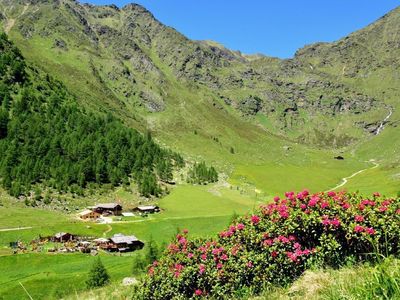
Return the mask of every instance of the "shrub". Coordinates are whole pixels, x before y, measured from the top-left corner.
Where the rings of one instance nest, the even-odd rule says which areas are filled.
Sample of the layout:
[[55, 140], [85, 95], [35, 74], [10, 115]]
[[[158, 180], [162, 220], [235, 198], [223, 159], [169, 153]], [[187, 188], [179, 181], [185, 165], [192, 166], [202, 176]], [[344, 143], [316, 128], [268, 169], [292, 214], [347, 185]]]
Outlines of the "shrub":
[[109, 283], [110, 278], [107, 272], [107, 271], [101, 261], [101, 260], [99, 256], [94, 262], [94, 263], [89, 273], [89, 276], [87, 282], [86, 280], [86, 284], [88, 288], [94, 288], [103, 286]]
[[148, 273], [137, 295], [138, 299], [160, 299], [208, 297], [217, 298], [238, 297], [248, 294], [256, 294], [270, 285], [285, 285], [299, 276], [311, 265], [338, 267], [351, 260], [357, 262], [374, 260], [372, 253], [378, 253], [399, 255], [400, 225], [400, 208], [399, 201], [394, 199], [384, 199], [376, 192], [371, 198], [365, 199], [357, 193], [334, 192], [310, 194], [306, 190], [297, 194], [292, 192], [286, 193], [283, 199], [276, 197], [273, 203], [264, 205], [255, 213], [239, 218], [215, 239], [189, 239], [186, 232], [177, 235], [175, 240], [168, 247], [160, 261], [155, 261], [149, 268]]

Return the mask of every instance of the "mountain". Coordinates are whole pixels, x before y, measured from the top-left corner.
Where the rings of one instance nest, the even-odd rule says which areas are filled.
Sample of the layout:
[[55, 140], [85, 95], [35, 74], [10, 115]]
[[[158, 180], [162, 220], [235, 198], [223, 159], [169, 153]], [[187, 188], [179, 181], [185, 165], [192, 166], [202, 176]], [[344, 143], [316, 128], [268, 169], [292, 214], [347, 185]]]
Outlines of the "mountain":
[[[398, 69], [398, 38], [396, 34], [399, 24], [399, 9], [395, 10], [374, 24], [335, 43], [321, 43], [300, 49], [293, 59], [284, 60], [263, 56], [247, 56], [211, 41], [192, 41], [175, 30], [160, 23], [148, 10], [137, 4], [130, 4], [120, 8], [113, 5], [105, 6], [95, 6], [70, 0], [38, 1], [20, 0], [16, 1], [0, 0], [3, 26], [28, 59], [65, 83], [68, 88], [75, 93], [82, 104], [97, 110], [110, 111], [130, 125], [140, 129], [149, 128], [165, 143], [176, 135], [185, 136], [196, 129], [209, 145], [211, 136], [225, 138], [218, 126], [231, 130], [238, 140], [231, 143], [240, 145], [242, 141], [242, 130], [253, 135], [256, 139], [277, 136], [293, 141], [327, 148], [347, 146], [374, 134], [393, 103], [386, 102], [388, 96], [369, 89], [368, 85], [381, 73], [389, 73]], [[394, 84], [398, 80], [393, 76], [389, 79]], [[190, 151], [185, 145], [181, 145], [186, 152]], [[195, 154], [205, 154], [201, 151]]]

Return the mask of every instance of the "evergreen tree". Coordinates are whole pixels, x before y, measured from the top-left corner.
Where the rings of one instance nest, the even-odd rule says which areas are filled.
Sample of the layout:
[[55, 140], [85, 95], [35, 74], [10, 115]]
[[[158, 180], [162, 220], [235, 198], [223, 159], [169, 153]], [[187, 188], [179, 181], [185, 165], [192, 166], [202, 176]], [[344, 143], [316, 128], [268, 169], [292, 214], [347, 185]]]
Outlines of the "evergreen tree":
[[98, 257], [94, 262], [88, 276], [86, 283], [87, 288], [94, 288], [103, 286], [109, 283], [110, 278], [107, 272], [107, 271], [101, 261], [100, 257]]

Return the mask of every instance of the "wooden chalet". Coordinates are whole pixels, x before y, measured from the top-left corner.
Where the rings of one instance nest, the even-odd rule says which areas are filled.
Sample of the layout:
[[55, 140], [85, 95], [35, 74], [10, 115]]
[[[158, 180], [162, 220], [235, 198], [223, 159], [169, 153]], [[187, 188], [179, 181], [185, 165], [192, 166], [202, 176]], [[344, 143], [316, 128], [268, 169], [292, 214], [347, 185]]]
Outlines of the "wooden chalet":
[[161, 209], [157, 206], [152, 205], [148, 205], [146, 206], [137, 206], [137, 207], [133, 209], [133, 211], [138, 212], [143, 214], [146, 213], [148, 214], [151, 213], [159, 212], [160, 210]]
[[57, 233], [52, 237], [49, 239], [53, 242], [63, 243], [64, 242], [72, 241], [76, 240], [76, 236], [72, 234], [63, 232], [58, 232], [60, 233]]
[[93, 211], [100, 214], [104, 214], [121, 215], [122, 210], [122, 206], [120, 204], [116, 203], [103, 203], [105, 204], [100, 204], [96, 205], [93, 209]]
[[130, 236], [126, 236], [122, 234], [115, 234], [114, 236], [110, 238], [108, 243], [103, 246], [102, 248], [109, 251], [128, 252], [136, 250], [141, 249], [144, 247], [144, 243], [139, 240], [139, 239], [132, 235]]
[[79, 213], [78, 214], [79, 218], [81, 218], [83, 220], [95, 220], [101, 216], [101, 214], [95, 211], [91, 210], [85, 210]]

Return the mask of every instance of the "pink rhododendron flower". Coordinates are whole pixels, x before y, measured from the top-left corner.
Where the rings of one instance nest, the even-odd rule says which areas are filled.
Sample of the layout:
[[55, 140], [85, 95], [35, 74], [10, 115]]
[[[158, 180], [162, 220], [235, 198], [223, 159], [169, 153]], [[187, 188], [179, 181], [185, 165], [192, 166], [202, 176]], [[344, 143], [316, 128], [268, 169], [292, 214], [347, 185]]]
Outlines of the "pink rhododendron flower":
[[200, 264], [199, 267], [199, 273], [200, 275], [204, 273], [206, 268], [204, 264]]
[[184, 234], [188, 234], [189, 230], [188, 232], [188, 229], [184, 229], [183, 232]]
[[222, 263], [218, 263], [216, 267], [218, 268], [216, 269], [221, 269], [223, 267]]
[[205, 254], [203, 254], [199, 257], [203, 260], [206, 260], [207, 259], [207, 255]]
[[304, 210], [307, 208], [306, 204], [301, 204], [300, 207], [303, 211]]
[[319, 198], [317, 197], [313, 197], [309, 200], [308, 205], [309, 207], [313, 207], [317, 205], [316, 204], [318, 203]]
[[339, 222], [341, 221], [336, 218], [335, 217], [332, 221], [331, 219], [331, 225], [336, 226], [334, 227], [339, 227], [341, 223]]
[[364, 231], [364, 227], [359, 225], [357, 225], [354, 227], [354, 231], [357, 233], [363, 232]]
[[370, 235], [374, 235], [375, 234], [375, 230], [371, 227], [369, 228], [365, 228], [365, 232]]
[[190, 259], [193, 258], [194, 254], [192, 253], [188, 253], [187, 257]]
[[254, 216], [251, 216], [251, 222], [255, 225], [259, 223], [260, 221], [260, 217], [256, 215], [252, 215]]
[[275, 258], [276, 258], [278, 254], [277, 251], [272, 251], [271, 254], [272, 257]]
[[376, 192], [372, 194], [374, 195], [372, 196], [376, 197], [380, 197], [382, 195], [378, 192]]
[[241, 223], [239, 223], [239, 225], [238, 223], [236, 227], [237, 229], [238, 230], [243, 230], [245, 227], [245, 225]]
[[336, 196], [336, 193], [334, 191], [330, 191], [326, 194], [330, 197], [332, 197]]
[[266, 239], [265, 241], [264, 239], [263, 245], [265, 246], [269, 246], [273, 245], [273, 240], [271, 239]]
[[253, 263], [250, 261], [249, 262], [248, 261], [246, 265], [248, 268], [252, 268], [253, 267]]
[[347, 203], [343, 203], [342, 208], [346, 210], [350, 208], [350, 204], [346, 202]]
[[326, 202], [322, 202], [321, 204], [321, 208], [324, 209], [329, 207], [329, 203], [325, 201]]
[[364, 221], [364, 217], [361, 215], [356, 215], [354, 218], [356, 222], [363, 222]]
[[203, 294], [201, 290], [200, 289], [196, 289], [195, 291], [195, 295], [197, 296], [201, 296]]
[[388, 207], [386, 206], [381, 206], [380, 208], [379, 206], [379, 211], [382, 212], [384, 212], [388, 210]]
[[400, 209], [397, 209], [396, 212], [396, 214], [400, 214]]

